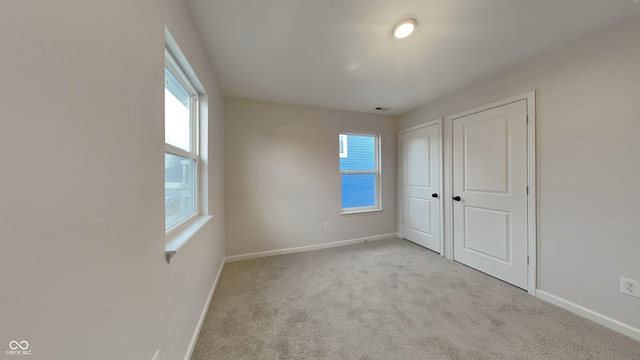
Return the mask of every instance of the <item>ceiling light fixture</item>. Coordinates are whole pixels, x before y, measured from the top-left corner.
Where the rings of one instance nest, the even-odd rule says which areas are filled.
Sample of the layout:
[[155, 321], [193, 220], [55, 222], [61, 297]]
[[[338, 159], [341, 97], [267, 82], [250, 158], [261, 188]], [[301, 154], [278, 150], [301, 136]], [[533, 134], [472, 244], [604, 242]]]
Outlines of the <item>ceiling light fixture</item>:
[[392, 30], [392, 35], [396, 38], [401, 39], [407, 37], [413, 33], [417, 25], [416, 19], [412, 18], [409, 18], [402, 20], [395, 25]]

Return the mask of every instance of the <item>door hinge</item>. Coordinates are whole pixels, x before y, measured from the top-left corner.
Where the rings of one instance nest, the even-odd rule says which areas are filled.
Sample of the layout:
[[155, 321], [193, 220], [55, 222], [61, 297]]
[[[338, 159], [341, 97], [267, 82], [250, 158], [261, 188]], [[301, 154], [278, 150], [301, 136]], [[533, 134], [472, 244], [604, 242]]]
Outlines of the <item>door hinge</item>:
[[526, 186], [526, 194], [529, 195], [529, 186]]
[[526, 115], [526, 124], [530, 123], [529, 122], [529, 115]]
[[528, 255], [527, 257], [527, 265], [531, 264], [530, 263], [530, 259]]

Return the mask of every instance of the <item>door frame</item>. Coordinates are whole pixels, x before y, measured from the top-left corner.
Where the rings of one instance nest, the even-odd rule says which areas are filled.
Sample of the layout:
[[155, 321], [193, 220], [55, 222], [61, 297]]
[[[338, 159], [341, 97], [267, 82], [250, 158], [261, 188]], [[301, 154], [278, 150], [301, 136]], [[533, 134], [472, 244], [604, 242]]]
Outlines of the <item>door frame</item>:
[[536, 296], [537, 278], [537, 243], [536, 170], [536, 140], [535, 136], [536, 128], [536, 119], [535, 90], [531, 91], [458, 113], [446, 117], [445, 123], [447, 136], [446, 135], [447, 146], [445, 147], [444, 160], [447, 170], [445, 174], [445, 190], [442, 197], [447, 199], [444, 203], [445, 224], [446, 228], [445, 237], [444, 256], [453, 261], [453, 208], [452, 204], [453, 188], [453, 162], [452, 158], [453, 150], [453, 120], [470, 115], [526, 99], [527, 125], [527, 184], [528, 188], [527, 201], [527, 251], [528, 261], [527, 290], [529, 294]]
[[439, 125], [438, 138], [439, 143], [438, 148], [439, 152], [438, 156], [439, 162], [439, 178], [440, 182], [438, 192], [440, 194], [439, 203], [439, 209], [440, 215], [439, 219], [440, 233], [440, 255], [444, 257], [445, 251], [445, 241], [444, 232], [445, 234], [444, 211], [444, 166], [443, 155], [444, 153], [443, 118], [439, 118], [434, 120], [405, 129], [401, 130], [398, 135], [398, 169], [401, 171], [398, 171], [398, 207], [397, 232], [399, 238], [403, 238], [404, 191], [402, 179], [403, 171], [402, 144], [402, 135], [406, 133], [437, 124]]

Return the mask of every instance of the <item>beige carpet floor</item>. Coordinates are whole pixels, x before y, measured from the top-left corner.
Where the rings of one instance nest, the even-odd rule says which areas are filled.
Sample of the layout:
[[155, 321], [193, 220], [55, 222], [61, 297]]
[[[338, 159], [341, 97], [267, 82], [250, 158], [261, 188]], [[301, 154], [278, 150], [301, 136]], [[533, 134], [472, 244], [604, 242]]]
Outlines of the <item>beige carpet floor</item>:
[[533, 297], [521, 290], [401, 239], [390, 239], [330, 249], [250, 260], [226, 264], [191, 360], [248, 359], [565, 359], [640, 359], [640, 342], [627, 337]]

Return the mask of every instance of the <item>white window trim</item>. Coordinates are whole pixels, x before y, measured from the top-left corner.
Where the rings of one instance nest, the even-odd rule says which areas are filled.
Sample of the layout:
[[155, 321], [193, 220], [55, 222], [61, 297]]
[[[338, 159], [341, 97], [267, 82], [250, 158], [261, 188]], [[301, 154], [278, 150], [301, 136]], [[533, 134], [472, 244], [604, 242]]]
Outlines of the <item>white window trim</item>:
[[[381, 138], [380, 133], [359, 132], [353, 131], [340, 131], [339, 134], [345, 137], [345, 145], [347, 135], [364, 136], [371, 136], [375, 137], [375, 158], [376, 170], [340, 170], [340, 175], [345, 174], [375, 174], [375, 181], [376, 185], [375, 192], [375, 205], [363, 207], [341, 208], [340, 215], [348, 215], [370, 213], [382, 211], [381, 187], [381, 155], [380, 151], [381, 145]], [[341, 190], [342, 188], [342, 182], [341, 184]]]
[[342, 150], [339, 154], [340, 159], [341, 158], [345, 158], [348, 157], [348, 148], [347, 135], [345, 134], [339, 134], [339, 140], [342, 144]]
[[213, 218], [210, 214], [205, 216], [193, 216], [189, 221], [178, 228], [166, 237], [166, 246], [165, 250], [167, 263], [169, 263], [171, 258], [180, 250], [184, 244], [197, 234], [197, 233], [207, 222]]
[[201, 135], [200, 131], [202, 123], [199, 97], [204, 93], [194, 88], [194, 83], [202, 88], [193, 71], [189, 71], [190, 77], [183, 69], [191, 70], [188, 64], [183, 64], [176, 62], [177, 57], [186, 61], [183, 56], [176, 56], [172, 54], [181, 55], [180, 51], [169, 32], [165, 29], [166, 40], [165, 45], [165, 65], [178, 81], [190, 95], [190, 125], [192, 129], [191, 134], [191, 152], [169, 144], [165, 143], [165, 152], [189, 158], [196, 160], [196, 212], [179, 223], [165, 230], [165, 244], [166, 260], [168, 264], [171, 259], [180, 249], [190, 239], [214, 217], [203, 213], [203, 203], [206, 192], [206, 176], [201, 176], [202, 172], [206, 174], [205, 166], [200, 156], [201, 146]]

